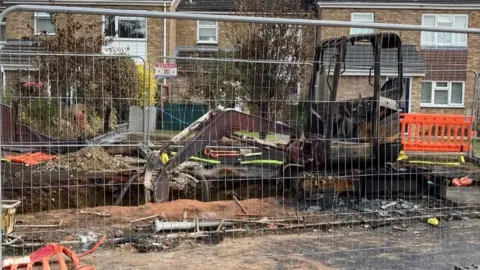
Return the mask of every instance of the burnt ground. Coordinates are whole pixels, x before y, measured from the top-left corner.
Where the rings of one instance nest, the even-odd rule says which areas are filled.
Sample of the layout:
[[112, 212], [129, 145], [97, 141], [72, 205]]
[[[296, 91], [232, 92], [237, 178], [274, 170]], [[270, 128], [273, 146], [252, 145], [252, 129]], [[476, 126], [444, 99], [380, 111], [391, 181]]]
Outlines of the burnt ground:
[[[478, 249], [476, 232], [480, 224], [476, 221], [480, 216], [480, 189], [475, 181], [473, 187], [448, 188], [448, 197], [451, 202], [446, 203], [423, 199], [419, 201], [389, 200], [367, 200], [359, 203], [351, 198], [325, 199], [307, 202], [288, 201], [284, 194], [266, 192], [261, 185], [242, 187], [246, 194], [235, 192], [248, 212], [259, 215], [254, 219], [265, 217], [289, 218], [299, 215], [315, 215], [308, 223], [344, 222], [340, 227], [313, 226], [303, 230], [290, 230], [286, 232], [270, 232], [267, 236], [257, 237], [266, 233], [255, 233], [252, 225], [248, 234], [233, 234], [218, 245], [206, 245], [183, 241], [179, 247], [172, 246], [162, 252], [140, 254], [128, 245], [111, 250], [111, 245], [107, 245], [89, 260], [96, 265], [96, 269], [159, 269], [184, 269], [320, 269], [330, 267], [346, 269], [382, 269], [413, 268], [424, 269], [431, 264], [434, 269], [449, 269], [453, 262], [466, 263], [476, 258], [469, 253]], [[22, 199], [17, 219], [27, 226], [38, 224], [63, 224], [58, 228], [19, 228], [16, 233], [25, 235], [29, 242], [41, 242], [78, 241], [79, 235], [87, 232], [106, 233], [110, 238], [119, 231], [121, 236], [138, 236], [140, 232], [132, 230], [131, 220], [153, 215], [163, 216], [170, 221], [181, 220], [184, 212], [188, 212], [188, 218], [198, 217], [203, 220], [222, 219], [244, 219], [241, 208], [232, 200], [226, 201], [201, 202], [193, 200], [178, 200], [166, 203], [141, 205], [143, 191], [135, 184], [123, 200], [123, 207], [110, 206], [115, 200], [122, 183], [127, 181], [132, 172], [119, 173], [113, 172], [80, 173], [69, 171], [40, 171], [14, 164], [9, 164], [3, 168], [5, 198]], [[377, 223], [364, 222], [359, 226], [358, 220], [390, 218], [404, 217], [408, 221], [393, 222], [377, 227]], [[409, 220], [419, 216], [441, 216], [441, 228], [432, 228], [425, 225], [425, 218]], [[88, 207], [91, 212], [108, 212], [110, 216], [104, 217], [78, 213]], [[257, 191], [259, 199], [248, 199], [249, 189]], [[17, 249], [12, 253], [18, 255], [29, 252]], [[466, 168], [456, 168], [463, 174]], [[457, 231], [464, 232], [459, 239]], [[213, 196], [219, 199], [227, 199], [222, 196]], [[449, 214], [459, 214], [454, 219]], [[396, 205], [385, 207], [394, 201]], [[469, 172], [479, 172], [471, 168]], [[394, 226], [403, 230], [393, 230]], [[353, 209], [356, 204], [362, 206]], [[270, 235], [275, 233], [288, 235]], [[250, 227], [244, 224], [241, 228]]]
[[313, 230], [311, 232], [294, 235], [273, 235], [261, 237], [225, 239], [222, 243], [215, 245], [184, 244], [182, 248], [172, 251], [152, 253], [132, 253], [129, 249], [100, 250], [93, 256], [82, 259], [83, 262], [95, 265], [96, 269], [454, 269], [454, 265], [480, 264], [478, 253], [480, 246], [480, 220], [465, 220], [447, 223], [442, 227], [431, 227], [423, 223], [411, 227], [406, 231], [397, 231], [388, 226], [373, 230], [369, 228], [354, 231], [346, 228], [329, 231]]
[[[82, 259], [83, 262], [95, 265], [96, 269], [453, 269], [454, 264], [480, 263], [478, 252], [480, 245], [480, 217], [478, 209], [451, 205], [445, 207], [425, 209], [421, 202], [397, 201], [397, 205], [388, 207], [389, 216], [394, 217], [397, 212], [422, 210], [426, 212], [402, 213], [408, 217], [398, 222], [389, 223], [377, 227], [370, 223], [354, 224], [355, 220], [370, 217], [374, 219], [382, 218], [379, 212], [365, 216], [355, 212], [350, 209], [346, 212], [336, 212], [337, 207], [323, 210], [310, 204], [300, 214], [313, 214], [315, 218], [309, 222], [351, 221], [338, 226], [330, 226], [317, 225], [302, 229], [279, 230], [255, 232], [252, 224], [248, 234], [236, 233], [231, 234], [218, 244], [210, 242], [200, 244], [192, 240], [182, 240], [179, 246], [174, 245], [160, 252], [140, 253], [129, 244], [113, 246], [107, 243], [92, 256]], [[56, 210], [17, 216], [25, 224], [57, 224], [59, 220], [63, 220], [62, 228], [18, 229], [16, 233], [52, 241], [78, 241], [78, 235], [91, 232], [106, 233], [109, 238], [113, 237], [112, 232], [116, 231], [125, 238], [138, 236], [143, 234], [131, 230], [130, 220], [155, 214], [163, 215], [169, 220], [181, 220], [184, 210], [188, 211], [188, 218], [198, 217], [207, 220], [222, 218], [244, 219], [238, 216], [243, 211], [232, 201], [222, 201], [205, 203], [192, 200], [180, 200], [171, 202], [134, 207], [99, 207], [88, 210], [96, 212], [107, 212], [112, 216], [106, 217], [79, 214], [77, 209]], [[297, 215], [300, 209], [291, 208], [272, 198], [260, 200], [256, 199], [244, 200], [240, 201], [249, 212], [269, 217], [285, 217]], [[474, 187], [451, 188], [448, 191], [448, 198], [457, 198], [460, 204], [478, 205], [480, 201], [480, 188]], [[412, 220], [413, 216], [424, 215], [430, 216], [460, 212], [477, 214], [458, 216], [454, 219], [440, 218], [440, 225], [435, 227], [426, 224], [426, 219]], [[388, 205], [388, 201], [371, 200], [362, 202], [363, 208], [373, 208]], [[17, 250], [14, 255], [29, 253], [26, 249]], [[249, 228], [245, 224], [240, 228]]]

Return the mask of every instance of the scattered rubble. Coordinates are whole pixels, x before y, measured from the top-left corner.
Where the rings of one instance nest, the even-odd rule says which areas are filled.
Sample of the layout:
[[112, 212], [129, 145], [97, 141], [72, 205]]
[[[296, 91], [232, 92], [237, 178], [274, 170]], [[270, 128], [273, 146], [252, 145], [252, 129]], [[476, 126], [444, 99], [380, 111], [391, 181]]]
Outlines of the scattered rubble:
[[428, 211], [429, 205], [435, 203], [433, 199], [424, 199], [416, 201], [409, 201], [401, 199], [391, 201], [376, 199], [372, 200], [364, 199], [358, 204], [354, 206], [354, 209], [360, 212], [367, 213], [375, 213], [378, 217], [397, 216], [403, 216], [410, 212], [416, 212], [419, 214], [424, 214]]
[[322, 211], [322, 208], [320, 206], [314, 205], [315, 206], [310, 206], [306, 211], [306, 212], [313, 213]]
[[87, 231], [89, 232], [84, 232], [77, 234], [77, 238], [80, 242], [79, 245], [79, 249], [81, 252], [85, 252], [89, 250], [101, 239], [102, 235], [99, 234], [91, 231]]
[[99, 147], [86, 147], [76, 152], [63, 155], [56, 159], [48, 162], [40, 166], [41, 169], [56, 170], [64, 170], [87, 171], [98, 171], [113, 170], [126, 169], [127, 165], [119, 159], [108, 154], [103, 148]]

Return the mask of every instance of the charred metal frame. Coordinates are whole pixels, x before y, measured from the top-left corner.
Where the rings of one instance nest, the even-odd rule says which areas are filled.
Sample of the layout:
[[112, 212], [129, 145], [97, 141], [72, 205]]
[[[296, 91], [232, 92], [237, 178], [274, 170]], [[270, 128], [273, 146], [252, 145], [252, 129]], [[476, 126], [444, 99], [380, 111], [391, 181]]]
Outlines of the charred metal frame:
[[[324, 136], [326, 146], [330, 149], [330, 143], [333, 136], [333, 108], [332, 104], [336, 101], [338, 86], [341, 74], [343, 73], [342, 66], [345, 67], [345, 59], [348, 42], [355, 46], [355, 42], [370, 42], [373, 48], [374, 62], [374, 91], [373, 100], [374, 104], [373, 111], [372, 127], [373, 135], [371, 139], [374, 151], [378, 156], [379, 150], [379, 140], [380, 108], [381, 86], [380, 80], [381, 74], [381, 53], [382, 49], [397, 48], [398, 75], [400, 91], [403, 92], [403, 72], [402, 43], [400, 37], [395, 33], [379, 33], [375, 34], [363, 34], [337, 38], [328, 39], [322, 42], [316, 49], [312, 75], [309, 88], [308, 100], [310, 101], [309, 112], [314, 112], [314, 103], [318, 100], [315, 94], [317, 77], [318, 72], [325, 72], [324, 63], [324, 57], [325, 49], [331, 47], [335, 47], [335, 65], [333, 73], [333, 81], [329, 95], [329, 102], [327, 106], [326, 118], [329, 120], [326, 129], [327, 131]], [[306, 134], [311, 128], [311, 117], [308, 117], [306, 129]]]
[[169, 146], [186, 138], [191, 134], [196, 132], [195, 136], [190, 140], [165, 164], [160, 164], [158, 156], [153, 158], [151, 162], [147, 162], [147, 168], [145, 174], [145, 183], [150, 182], [153, 175], [152, 171], [156, 168], [160, 168], [160, 171], [155, 180], [154, 192], [156, 201], [164, 201], [168, 200], [169, 192], [169, 175], [173, 169], [206, 146], [210, 143], [215, 142], [219, 142], [224, 136], [231, 136], [234, 131], [254, 131], [275, 133], [289, 135], [296, 138], [300, 135], [299, 131], [283, 124], [273, 122], [268, 120], [231, 109], [219, 111], [211, 111], [192, 124], [183, 131], [173, 138], [160, 149], [160, 153], [164, 152]]
[[[309, 132], [312, 121], [309, 116], [305, 133], [306, 137], [300, 137], [301, 132], [286, 125], [273, 122], [268, 120], [231, 109], [226, 110], [210, 111], [177, 135], [168, 143], [162, 146], [159, 152], [150, 157], [146, 167], [144, 181], [146, 188], [155, 191], [155, 201], [168, 201], [170, 175], [175, 168], [190, 157], [212, 142], [218, 142], [224, 137], [232, 137], [234, 131], [242, 131], [267, 132], [290, 135], [291, 139], [285, 150], [292, 157], [296, 157], [294, 163], [299, 163], [301, 168], [305, 166], [316, 167], [320, 164], [327, 164], [332, 149], [333, 129], [334, 121], [333, 112], [342, 69], [345, 65], [345, 59], [348, 43], [363, 42], [367, 41], [373, 45], [374, 59], [374, 91], [373, 100], [374, 106], [370, 117], [373, 133], [369, 143], [373, 150], [372, 156], [378, 161], [381, 154], [379, 139], [381, 87], [380, 83], [381, 69], [381, 49], [386, 48], [398, 48], [398, 64], [400, 84], [400, 91], [403, 91], [403, 70], [401, 58], [401, 44], [400, 37], [394, 33], [377, 33], [379, 34], [358, 35], [325, 40], [316, 50], [313, 73], [309, 90], [309, 97], [310, 101], [316, 101], [315, 92], [315, 86], [317, 74], [320, 69], [325, 70], [323, 60], [325, 49], [334, 45], [336, 51], [332, 85], [330, 91], [325, 114], [328, 122], [326, 134], [313, 134]], [[170, 145], [184, 140], [193, 133], [197, 133], [165, 164], [160, 162], [159, 154], [163, 154]], [[305, 139], [310, 141], [310, 148], [302, 149]], [[152, 181], [154, 169], [160, 169], [156, 179]], [[310, 112], [314, 112], [313, 106], [314, 102], [310, 102]], [[355, 149], [355, 144], [344, 148]], [[365, 147], [365, 144], [359, 144], [360, 148]]]

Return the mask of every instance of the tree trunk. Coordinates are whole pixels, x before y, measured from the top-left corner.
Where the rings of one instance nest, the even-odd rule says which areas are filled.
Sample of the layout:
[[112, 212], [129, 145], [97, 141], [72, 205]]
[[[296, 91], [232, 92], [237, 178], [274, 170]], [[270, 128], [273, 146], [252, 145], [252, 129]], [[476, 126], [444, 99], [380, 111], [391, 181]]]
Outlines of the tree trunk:
[[105, 134], [109, 132], [110, 126], [109, 128], [110, 123], [111, 113], [111, 106], [107, 106], [105, 112], [104, 118], [104, 122], [103, 131]]
[[[260, 105], [260, 117], [264, 119], [267, 119], [268, 115], [268, 102], [261, 102]], [[265, 140], [267, 136], [267, 132], [259, 132], [259, 138], [263, 140]]]

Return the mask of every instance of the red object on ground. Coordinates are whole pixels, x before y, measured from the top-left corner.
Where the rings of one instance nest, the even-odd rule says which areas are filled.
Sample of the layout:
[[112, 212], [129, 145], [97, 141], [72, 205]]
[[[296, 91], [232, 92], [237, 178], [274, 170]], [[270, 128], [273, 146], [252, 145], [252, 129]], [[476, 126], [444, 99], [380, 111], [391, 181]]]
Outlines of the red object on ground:
[[20, 267], [25, 267], [26, 270], [33, 270], [33, 265], [39, 262], [42, 262], [42, 270], [50, 270], [51, 268], [48, 260], [56, 254], [58, 258], [59, 270], [68, 270], [68, 268], [63, 255], [65, 255], [71, 259], [75, 270], [95, 270], [94, 266], [84, 266], [80, 265], [79, 259], [85, 256], [94, 252], [105, 240], [106, 236], [103, 236], [95, 246], [91, 249], [85, 253], [77, 254], [73, 251], [65, 247], [55, 244], [48, 244], [42, 248], [36, 251], [29, 256], [21, 257], [19, 258], [5, 259], [2, 261], [3, 269], [17, 270]]
[[35, 152], [37, 153], [29, 153], [21, 155], [15, 156], [5, 156], [5, 159], [7, 159], [13, 162], [26, 164], [29, 165], [36, 165], [45, 161], [48, 161], [56, 158], [58, 156], [46, 154], [39, 152]]
[[205, 148], [204, 151], [205, 155], [215, 158], [223, 156], [227, 157], [228, 156], [233, 157], [240, 156], [240, 152], [238, 151], [232, 151], [218, 150], [214, 150], [207, 148]]
[[459, 187], [460, 186], [470, 186], [472, 183], [473, 182], [472, 179], [467, 176], [465, 177], [459, 178], [461, 179], [456, 178], [452, 180], [452, 185]]

